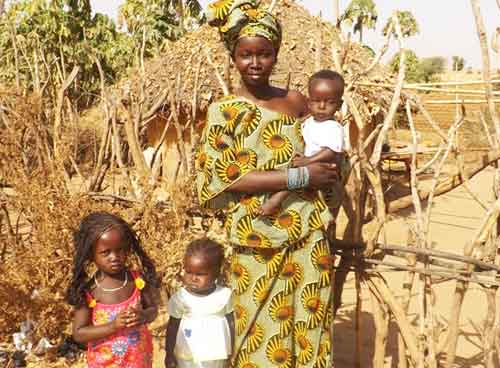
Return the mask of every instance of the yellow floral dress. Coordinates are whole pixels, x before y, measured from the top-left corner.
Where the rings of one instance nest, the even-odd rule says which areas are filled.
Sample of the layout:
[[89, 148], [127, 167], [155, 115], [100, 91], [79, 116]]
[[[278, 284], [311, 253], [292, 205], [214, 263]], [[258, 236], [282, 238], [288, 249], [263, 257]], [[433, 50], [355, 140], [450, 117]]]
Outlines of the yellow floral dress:
[[291, 193], [282, 205], [281, 211], [275, 216], [259, 216], [256, 211], [272, 193], [254, 194], [230, 193], [227, 188], [249, 172], [255, 170], [278, 170], [287, 168], [296, 152], [304, 152], [299, 120], [259, 106], [241, 97], [230, 96], [210, 106], [197, 158], [197, 180], [198, 194], [201, 205], [206, 208], [227, 210], [226, 230], [230, 241], [233, 245], [232, 276], [236, 337], [234, 361], [237, 368], [298, 367], [330, 367], [331, 282], [332, 260], [324, 234], [325, 224], [331, 220], [331, 216], [323, 200], [318, 197], [316, 191], [298, 191]]

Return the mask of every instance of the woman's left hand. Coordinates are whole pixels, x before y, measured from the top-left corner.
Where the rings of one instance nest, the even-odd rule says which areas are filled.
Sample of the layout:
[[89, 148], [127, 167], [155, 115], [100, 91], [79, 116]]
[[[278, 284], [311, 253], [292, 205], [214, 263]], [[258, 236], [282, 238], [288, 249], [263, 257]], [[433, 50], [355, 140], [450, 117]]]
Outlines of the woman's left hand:
[[307, 166], [309, 173], [309, 188], [315, 189], [319, 189], [328, 188], [335, 184], [339, 179], [338, 168], [335, 164], [331, 163], [312, 163]]

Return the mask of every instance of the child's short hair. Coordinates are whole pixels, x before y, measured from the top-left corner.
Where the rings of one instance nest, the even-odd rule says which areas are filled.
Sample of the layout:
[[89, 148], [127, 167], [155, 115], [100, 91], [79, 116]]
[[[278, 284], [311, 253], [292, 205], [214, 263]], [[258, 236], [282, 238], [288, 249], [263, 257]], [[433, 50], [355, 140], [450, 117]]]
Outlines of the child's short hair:
[[335, 71], [325, 69], [319, 71], [315, 73], [309, 78], [309, 82], [308, 83], [310, 88], [313, 81], [321, 79], [331, 80], [337, 82], [338, 82], [341, 87], [341, 91], [343, 94], [344, 87], [345, 85], [345, 81], [342, 75]]
[[186, 250], [185, 257], [196, 255], [194, 254], [201, 255], [208, 258], [211, 263], [219, 272], [221, 268], [224, 261], [224, 251], [222, 245], [209, 238], [205, 237], [193, 241], [188, 245]]

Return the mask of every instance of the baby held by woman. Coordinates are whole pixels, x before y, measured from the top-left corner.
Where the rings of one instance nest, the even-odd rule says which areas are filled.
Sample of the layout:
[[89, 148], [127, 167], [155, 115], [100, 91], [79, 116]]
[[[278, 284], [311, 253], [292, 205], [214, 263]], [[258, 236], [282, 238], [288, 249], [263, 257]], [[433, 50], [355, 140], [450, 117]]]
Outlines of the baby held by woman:
[[[336, 113], [340, 110], [343, 102], [342, 98], [344, 91], [344, 79], [338, 72], [327, 70], [321, 70], [310, 77], [308, 88], [308, 105], [311, 115], [302, 125], [302, 134], [305, 144], [304, 155], [297, 157], [293, 160], [293, 166], [297, 168], [304, 167], [315, 162], [326, 162], [336, 164], [339, 169], [343, 167], [344, 153], [344, 128], [335, 118]], [[338, 184], [331, 188], [321, 191], [334, 217], [341, 204], [343, 191], [340, 179]], [[282, 203], [288, 196], [288, 190], [273, 194], [260, 208], [260, 214], [266, 216], [272, 215], [279, 211]], [[308, 174], [307, 170], [295, 170], [296, 178], [292, 175], [288, 178], [298, 182], [309, 180], [303, 176]], [[294, 187], [293, 183], [289, 183], [288, 187]]]

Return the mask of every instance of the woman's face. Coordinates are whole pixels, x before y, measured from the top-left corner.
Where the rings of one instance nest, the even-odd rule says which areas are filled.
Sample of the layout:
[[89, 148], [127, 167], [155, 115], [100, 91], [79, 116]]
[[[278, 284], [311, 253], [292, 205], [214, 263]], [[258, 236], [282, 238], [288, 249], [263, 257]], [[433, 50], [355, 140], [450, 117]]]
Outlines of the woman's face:
[[260, 37], [245, 37], [239, 40], [235, 48], [233, 55], [233, 59], [245, 85], [254, 86], [260, 86], [267, 85], [277, 58], [276, 51], [272, 43], [264, 37]]

